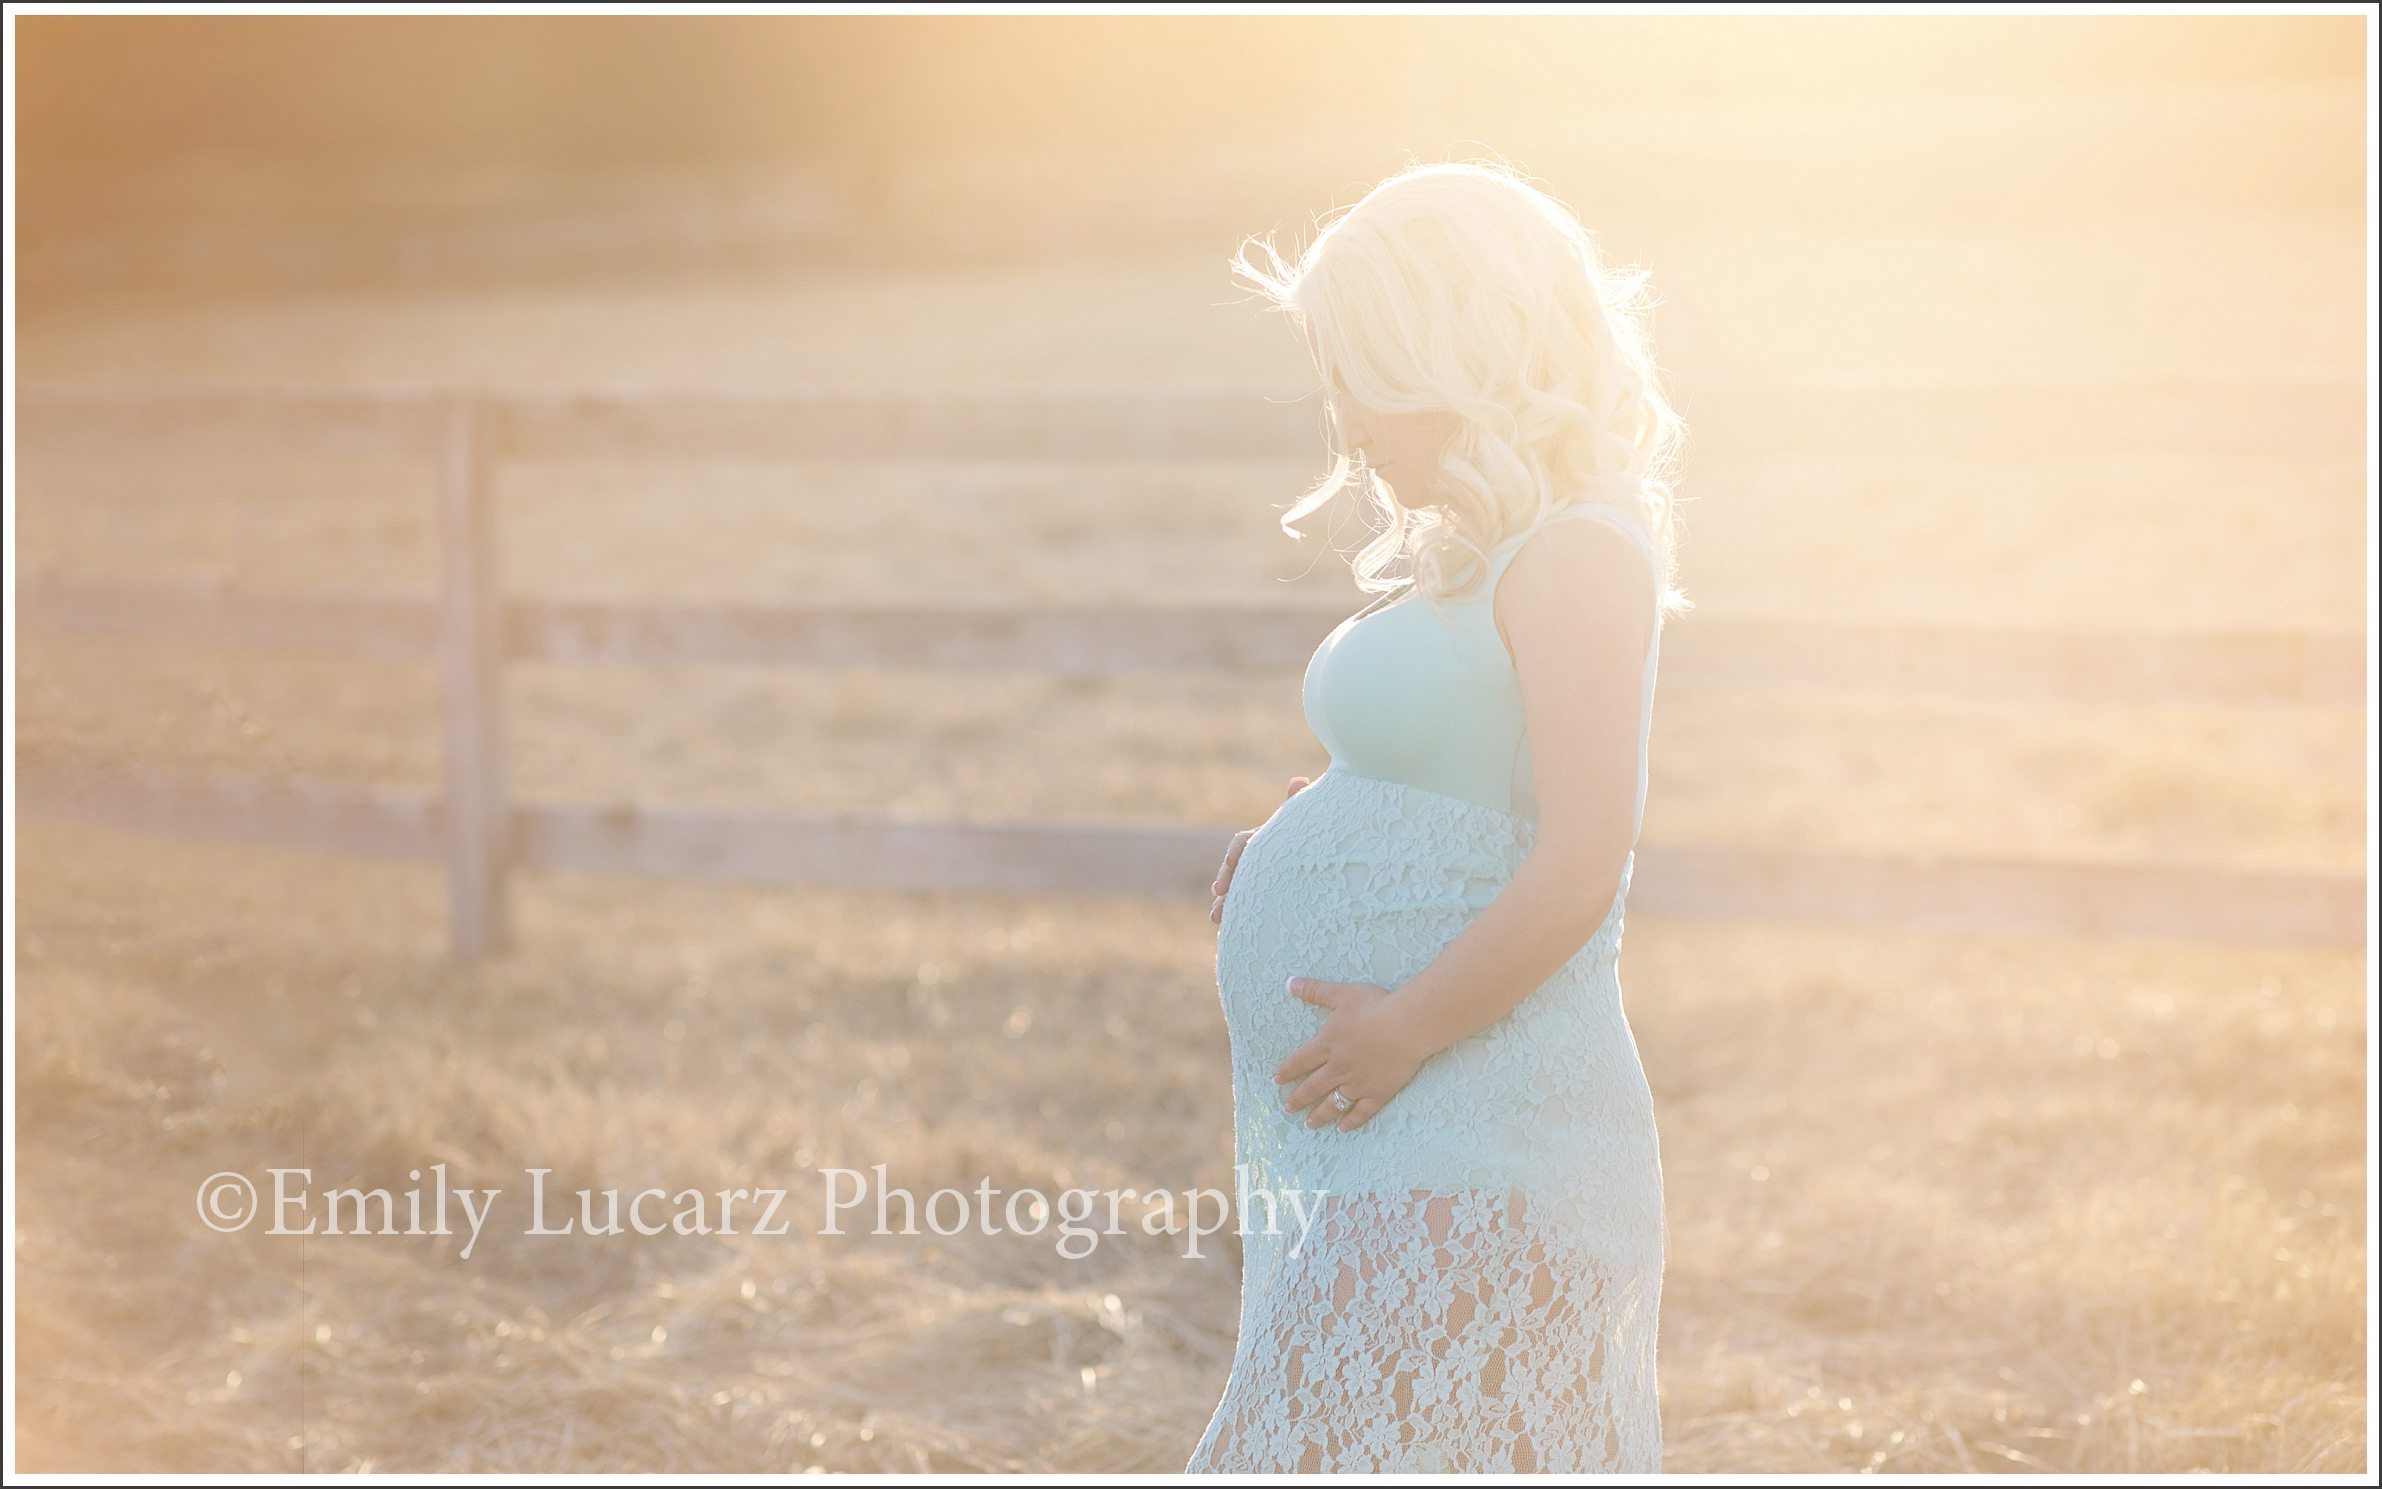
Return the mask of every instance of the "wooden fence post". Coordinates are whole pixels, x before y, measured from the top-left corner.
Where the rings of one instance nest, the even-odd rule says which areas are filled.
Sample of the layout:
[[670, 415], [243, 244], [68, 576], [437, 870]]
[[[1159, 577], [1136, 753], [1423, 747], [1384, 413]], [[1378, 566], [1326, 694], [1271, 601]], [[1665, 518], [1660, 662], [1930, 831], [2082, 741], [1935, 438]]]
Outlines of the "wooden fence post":
[[439, 644], [445, 779], [441, 814], [446, 847], [451, 946], [456, 956], [467, 963], [504, 948], [508, 935], [506, 875], [510, 833], [502, 751], [501, 670], [504, 657], [503, 614], [496, 572], [489, 451], [482, 408], [468, 395], [446, 401], [440, 473], [441, 598]]

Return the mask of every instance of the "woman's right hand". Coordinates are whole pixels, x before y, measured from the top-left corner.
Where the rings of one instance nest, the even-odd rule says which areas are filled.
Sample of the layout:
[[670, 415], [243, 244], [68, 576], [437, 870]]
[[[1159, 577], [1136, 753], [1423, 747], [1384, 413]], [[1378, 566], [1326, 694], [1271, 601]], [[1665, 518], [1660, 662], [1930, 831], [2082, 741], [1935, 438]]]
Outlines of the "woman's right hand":
[[[1220, 872], [1212, 885], [1213, 899], [1211, 910], [1211, 923], [1220, 925], [1223, 911], [1224, 899], [1244, 848], [1258, 829], [1247, 829], [1236, 834], [1228, 846]], [[1311, 783], [1310, 777], [1300, 776], [1292, 778], [1284, 800], [1288, 800]]]

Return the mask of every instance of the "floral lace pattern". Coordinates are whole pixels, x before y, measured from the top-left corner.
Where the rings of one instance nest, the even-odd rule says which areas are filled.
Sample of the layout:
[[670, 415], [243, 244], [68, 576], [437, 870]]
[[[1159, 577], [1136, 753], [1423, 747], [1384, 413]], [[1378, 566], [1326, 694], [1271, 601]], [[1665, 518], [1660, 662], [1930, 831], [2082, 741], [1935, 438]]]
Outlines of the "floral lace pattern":
[[1365, 1126], [1347, 1134], [1284, 1113], [1271, 1071], [1317, 1030], [1326, 1014], [1284, 990], [1292, 973], [1396, 988], [1427, 966], [1500, 889], [1531, 849], [1536, 821], [1434, 791], [1334, 767], [1282, 804], [1243, 848], [1218, 932], [1215, 969], [1231, 1035], [1237, 1157], [1249, 1195], [1306, 1191], [1312, 1219], [1304, 1233], [1286, 1207], [1277, 1226], [1259, 1203], [1245, 1219], [1239, 1341], [1228, 1384], [1187, 1472], [1656, 1472], [1661, 1456], [1654, 1359], [1665, 1240], [1660, 1165], [1650, 1094], [1623, 1010], [1617, 964], [1632, 857], [1604, 923], [1569, 961], [1502, 1020], [1428, 1060], [1410, 1085]]

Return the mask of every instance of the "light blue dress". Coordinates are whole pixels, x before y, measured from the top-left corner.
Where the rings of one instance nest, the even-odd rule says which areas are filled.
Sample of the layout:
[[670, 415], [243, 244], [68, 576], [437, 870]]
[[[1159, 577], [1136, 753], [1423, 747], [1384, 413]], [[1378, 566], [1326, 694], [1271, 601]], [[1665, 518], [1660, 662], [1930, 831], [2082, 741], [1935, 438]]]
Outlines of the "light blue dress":
[[[1570, 518], [1602, 520], [1635, 540], [1661, 588], [1654, 550], [1627, 514], [1598, 503], [1567, 506], [1490, 550], [1487, 578], [1437, 606], [1415, 592], [1347, 619], [1313, 653], [1302, 689], [1307, 720], [1332, 762], [1250, 837], [1235, 870], [1218, 932], [1215, 969], [1231, 1040], [1243, 1254], [1238, 1344], [1229, 1383], [1186, 1469], [1191, 1472], [1657, 1472], [1661, 1459], [1655, 1351], [1665, 1240], [1659, 1151], [1649, 1089], [1623, 1008], [1617, 964], [1634, 851], [1603, 923], [1569, 961], [1496, 1024], [1427, 1060], [1413, 1081], [1365, 1126], [1347, 1134], [1286, 1113], [1271, 1073], [1327, 1016], [1284, 989], [1290, 974], [1395, 988], [1421, 971], [1496, 895], [1530, 851], [1538, 824], [1518, 680], [1493, 618], [1494, 583], [1541, 526]], [[1633, 847], [1645, 803], [1646, 753], [1662, 625], [1658, 606], [1642, 679]], [[1308, 1195], [1305, 1229], [1289, 1193]]]

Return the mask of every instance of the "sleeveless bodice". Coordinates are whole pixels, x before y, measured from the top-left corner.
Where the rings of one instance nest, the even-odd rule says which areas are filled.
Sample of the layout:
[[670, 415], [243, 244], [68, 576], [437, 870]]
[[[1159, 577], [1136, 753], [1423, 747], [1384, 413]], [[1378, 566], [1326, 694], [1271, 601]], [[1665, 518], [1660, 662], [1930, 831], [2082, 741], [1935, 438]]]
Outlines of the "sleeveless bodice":
[[[1340, 769], [1449, 795], [1525, 819], [1536, 819], [1535, 785], [1518, 679], [1494, 620], [1494, 598], [1506, 568], [1534, 534], [1552, 522], [1574, 517], [1605, 521], [1638, 543], [1660, 590], [1661, 571], [1644, 536], [1625, 514], [1601, 503], [1563, 508], [1489, 550], [1486, 576], [1465, 593], [1432, 605], [1409, 584], [1401, 598], [1363, 610], [1337, 627], [1312, 654], [1301, 689], [1307, 725]], [[1640, 696], [1638, 775], [1632, 841], [1644, 812], [1648, 737], [1662, 626], [1658, 607], [1644, 660]]]

